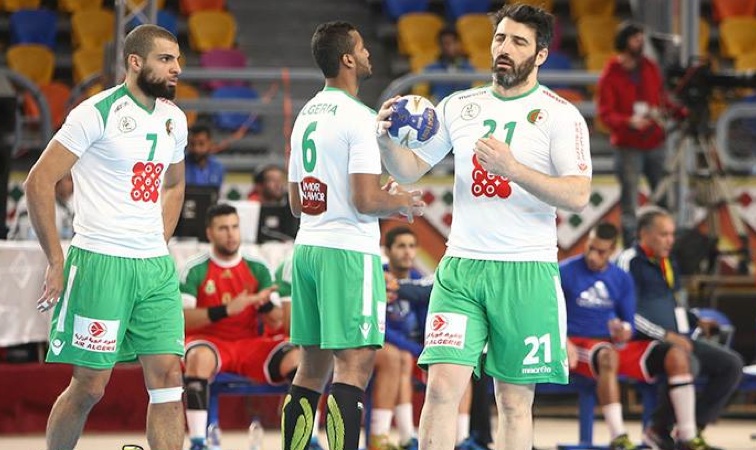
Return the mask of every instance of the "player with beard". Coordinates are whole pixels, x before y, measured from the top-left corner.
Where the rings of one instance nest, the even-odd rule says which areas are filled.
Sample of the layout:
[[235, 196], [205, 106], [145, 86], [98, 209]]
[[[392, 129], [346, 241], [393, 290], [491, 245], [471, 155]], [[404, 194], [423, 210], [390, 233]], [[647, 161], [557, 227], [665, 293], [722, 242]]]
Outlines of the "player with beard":
[[187, 421], [192, 450], [205, 450], [208, 400], [208, 382], [219, 372], [231, 372], [246, 376], [259, 383], [282, 384], [292, 379], [299, 360], [299, 350], [289, 344], [284, 332], [282, 312], [268, 266], [262, 260], [244, 255], [240, 251], [239, 217], [235, 208], [225, 203], [209, 207], [206, 216], [206, 234], [210, 244], [210, 251], [193, 258], [182, 272], [181, 283], [186, 330], [185, 380], [187, 395]]
[[185, 164], [186, 172], [186, 186], [213, 186], [220, 189], [224, 179], [225, 171], [223, 165], [213, 153], [212, 131], [209, 126], [202, 124], [195, 124], [189, 130], [188, 141]]
[[[74, 108], [30, 172], [25, 184], [32, 223], [49, 263], [38, 308], [42, 312], [54, 306], [47, 361], [74, 365], [71, 382], [53, 405], [47, 425], [47, 450], [70, 450], [75, 447], [91, 408], [101, 399], [115, 363], [140, 358], [148, 394], [147, 439], [151, 449], [180, 450], [183, 441], [182, 386], [180, 358], [184, 350], [184, 328], [178, 278], [166, 244], [176, 226], [184, 195], [184, 149], [188, 135], [185, 114], [169, 100], [174, 97], [180, 69], [179, 47], [174, 35], [155, 25], [141, 25], [128, 34], [124, 42], [125, 82], [90, 98]], [[65, 259], [55, 224], [55, 183], [70, 171], [74, 182], [74, 236]]]
[[379, 217], [401, 213], [409, 217], [421, 212], [424, 205], [418, 193], [409, 193], [396, 186], [388, 191], [381, 188], [380, 179], [382, 170], [379, 150], [375, 138], [375, 113], [356, 98], [360, 83], [371, 75], [369, 53], [360, 34], [353, 25], [345, 22], [329, 22], [318, 26], [311, 40], [312, 55], [325, 77], [325, 88], [314, 96], [300, 111], [293, 127], [289, 165], [289, 196], [292, 213], [301, 220], [295, 243], [292, 265], [291, 342], [303, 347], [302, 359], [282, 411], [283, 450], [302, 449], [312, 433], [314, 411], [333, 369], [333, 380], [327, 400], [327, 438], [331, 449], [354, 450], [358, 448], [364, 392], [373, 368], [376, 349], [384, 343], [386, 292], [380, 260], [380, 243]]
[[638, 190], [641, 175], [645, 175], [650, 189], [654, 191], [664, 176], [666, 152], [664, 123], [661, 112], [664, 108], [671, 109], [677, 114], [681, 114], [681, 109], [671, 103], [665, 93], [662, 76], [657, 64], [643, 55], [644, 49], [644, 30], [640, 25], [630, 22], [621, 23], [615, 38], [615, 49], [619, 53], [608, 61], [598, 81], [597, 96], [598, 116], [610, 131], [610, 142], [615, 148], [615, 170], [621, 186], [621, 221], [623, 244], [627, 249], [632, 246], [636, 236], [636, 217]]
[[535, 383], [568, 383], [565, 312], [557, 261], [556, 207], [579, 212], [588, 202], [592, 172], [587, 125], [575, 107], [537, 82], [538, 67], [546, 60], [553, 29], [553, 17], [542, 9], [523, 4], [507, 5], [494, 14], [496, 25], [491, 47], [493, 84], [451, 94], [436, 107], [440, 124], [438, 135], [414, 152], [393, 143], [385, 133], [394, 99], [386, 101], [379, 112], [379, 142], [386, 168], [400, 182], [414, 182], [453, 150], [455, 171], [454, 212], [446, 253], [436, 271], [425, 332], [425, 346], [418, 363], [428, 368], [428, 385], [419, 427], [420, 447], [425, 450], [453, 448], [456, 410], [472, 373], [478, 371], [481, 352], [488, 343], [485, 372], [495, 378], [498, 421], [496, 444], [498, 449], [527, 450], [532, 448], [532, 407]]

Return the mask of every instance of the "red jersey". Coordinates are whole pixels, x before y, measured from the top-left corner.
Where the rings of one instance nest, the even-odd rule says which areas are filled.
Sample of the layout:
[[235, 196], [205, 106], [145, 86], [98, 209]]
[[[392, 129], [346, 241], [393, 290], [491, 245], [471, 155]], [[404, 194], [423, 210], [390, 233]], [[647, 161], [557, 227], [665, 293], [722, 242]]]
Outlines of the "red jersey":
[[[261, 260], [244, 256], [228, 262], [216, 259], [209, 253], [189, 261], [182, 274], [180, 288], [182, 296], [196, 299], [196, 308], [206, 308], [227, 304], [245, 289], [250, 293], [256, 293], [272, 285], [272, 275], [267, 265]], [[199, 334], [232, 340], [259, 336], [260, 323], [258, 322], [257, 311], [252, 305], [237, 315], [225, 318], [201, 328], [192, 330], [187, 335]]]

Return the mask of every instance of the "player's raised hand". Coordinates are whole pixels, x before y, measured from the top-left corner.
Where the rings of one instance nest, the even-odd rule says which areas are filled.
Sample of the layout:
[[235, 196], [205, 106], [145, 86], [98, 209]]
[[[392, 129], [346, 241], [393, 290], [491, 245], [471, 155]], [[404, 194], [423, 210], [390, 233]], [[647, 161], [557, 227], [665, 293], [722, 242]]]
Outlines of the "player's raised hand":
[[60, 263], [48, 264], [43, 285], [43, 292], [37, 303], [37, 310], [40, 312], [44, 312], [52, 308], [59, 300], [63, 286], [63, 262]]
[[406, 191], [397, 184], [395, 185], [396, 190], [391, 195], [398, 195], [406, 197], [406, 203], [404, 208], [399, 213], [406, 216], [409, 223], [413, 222], [415, 217], [421, 216], [423, 215], [426, 204], [422, 199], [423, 192], [419, 190]]
[[474, 152], [481, 165], [485, 170], [494, 175], [498, 175], [513, 179], [516, 172], [519, 168], [520, 164], [514, 157], [508, 144], [499, 140], [494, 137], [486, 137], [478, 140], [475, 145]]
[[401, 97], [397, 95], [387, 100], [382, 104], [380, 109], [377, 115], [377, 125], [376, 134], [379, 138], [384, 137], [388, 140], [388, 135], [387, 131], [391, 124], [389, 118], [393, 111], [393, 104]]

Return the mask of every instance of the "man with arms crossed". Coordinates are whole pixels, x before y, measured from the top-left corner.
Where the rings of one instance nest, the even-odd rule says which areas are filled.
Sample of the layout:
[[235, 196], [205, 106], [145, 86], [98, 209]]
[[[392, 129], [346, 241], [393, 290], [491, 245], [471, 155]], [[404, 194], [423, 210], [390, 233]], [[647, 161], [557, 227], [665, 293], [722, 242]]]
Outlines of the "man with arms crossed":
[[[489, 345], [484, 371], [496, 379], [496, 398], [499, 414], [496, 444], [498, 449], [527, 450], [532, 449], [532, 406], [535, 382], [568, 383], [564, 307], [557, 264], [556, 207], [579, 212], [587, 203], [590, 192], [591, 166], [587, 125], [575, 107], [538, 83], [536, 70], [547, 58], [554, 17], [541, 9], [525, 5], [507, 5], [495, 14], [496, 26], [491, 49], [493, 61], [493, 85], [454, 93], [438, 104], [440, 131], [431, 141], [414, 152], [394, 144], [383, 132], [378, 139], [386, 168], [400, 182], [414, 182], [453, 149], [455, 162], [454, 216], [446, 254], [437, 268], [426, 327], [425, 348], [418, 363], [429, 366], [429, 378], [419, 431], [422, 450], [452, 449], [457, 407], [485, 345]], [[381, 129], [386, 130], [394, 98], [384, 103], [378, 115]]]
[[284, 404], [282, 415], [283, 450], [300, 449], [310, 440], [313, 420], [313, 413], [333, 367], [333, 380], [327, 400], [327, 435], [330, 449], [355, 450], [358, 446], [364, 391], [372, 371], [376, 349], [383, 344], [386, 294], [380, 258], [378, 217], [401, 213], [411, 219], [423, 206], [419, 193], [409, 193], [400, 189], [382, 190], [380, 183], [381, 167], [380, 154], [375, 138], [375, 113], [356, 98], [359, 83], [371, 74], [369, 54], [359, 33], [352, 25], [344, 22], [330, 22], [318, 26], [311, 41], [313, 57], [326, 78], [326, 87], [305, 105], [296, 119], [291, 140], [292, 151], [289, 163], [290, 203], [293, 214], [301, 219], [293, 256], [291, 342], [303, 346], [302, 360]]
[[[184, 326], [178, 278], [166, 244], [176, 226], [184, 194], [184, 150], [187, 139], [186, 115], [168, 99], [174, 97], [179, 73], [179, 47], [175, 37], [164, 28], [143, 24], [128, 34], [124, 43], [124, 56], [127, 72], [124, 83], [93, 96], [74, 109], [32, 169], [25, 184], [33, 226], [48, 260], [43, 293], [37, 305], [43, 311], [55, 305], [47, 361], [74, 365], [72, 381], [54, 404], [47, 425], [47, 450], [69, 450], [75, 447], [91, 408], [101, 399], [115, 363], [139, 357], [150, 399], [147, 415], [147, 439], [152, 449], [179, 450], [183, 442], [182, 381], [180, 362], [184, 344]], [[54, 184], [70, 170], [74, 179], [75, 234], [65, 260], [55, 225]]]

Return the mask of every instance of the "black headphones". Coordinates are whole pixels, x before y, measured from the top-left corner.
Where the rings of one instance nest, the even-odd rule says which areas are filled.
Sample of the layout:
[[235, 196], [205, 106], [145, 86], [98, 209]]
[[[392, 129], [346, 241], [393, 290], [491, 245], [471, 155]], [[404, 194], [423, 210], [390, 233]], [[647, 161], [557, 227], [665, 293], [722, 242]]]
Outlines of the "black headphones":
[[644, 32], [644, 28], [640, 25], [634, 22], [626, 21], [619, 25], [617, 32], [615, 36], [614, 47], [618, 52], [624, 52], [627, 48], [628, 42], [633, 35]]

